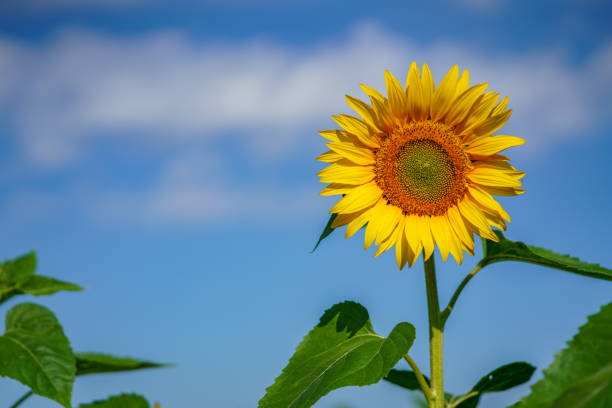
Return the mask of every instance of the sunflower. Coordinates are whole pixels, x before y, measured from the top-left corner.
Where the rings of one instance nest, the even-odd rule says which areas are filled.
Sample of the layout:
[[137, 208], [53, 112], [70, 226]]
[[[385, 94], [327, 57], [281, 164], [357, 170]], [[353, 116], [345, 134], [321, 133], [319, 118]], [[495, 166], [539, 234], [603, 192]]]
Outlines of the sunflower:
[[474, 234], [495, 241], [499, 240], [491, 227], [505, 230], [509, 215], [492, 195], [511, 196], [523, 193], [520, 180], [525, 174], [508, 164], [509, 158], [498, 153], [504, 149], [525, 143], [522, 138], [504, 135], [492, 136], [510, 117], [512, 111], [507, 109], [508, 99], [493, 91], [484, 92], [489, 84], [469, 85], [469, 73], [466, 69], [460, 76], [458, 66], [454, 65], [436, 87], [428, 65], [423, 64], [422, 73], [416, 63], [411, 63], [404, 88], [390, 72], [385, 71], [387, 97], [365, 84], [360, 87], [370, 99], [370, 104], [347, 95], [347, 103], [360, 117], [341, 114], [332, 118], [342, 129], [321, 131], [320, 135], [329, 140], [329, 150], [316, 159], [331, 164], [319, 172], [320, 181], [330, 184], [321, 191], [321, 195], [343, 195], [329, 212], [336, 215], [331, 227], [336, 228], [346, 225], [346, 238], [350, 237], [365, 226], [365, 250], [374, 244], [378, 247], [375, 257], [394, 246], [399, 269], [407, 263], [412, 266], [422, 251], [425, 260], [430, 258], [436, 244], [444, 261], [451, 254], [460, 265], [464, 252], [474, 255]]

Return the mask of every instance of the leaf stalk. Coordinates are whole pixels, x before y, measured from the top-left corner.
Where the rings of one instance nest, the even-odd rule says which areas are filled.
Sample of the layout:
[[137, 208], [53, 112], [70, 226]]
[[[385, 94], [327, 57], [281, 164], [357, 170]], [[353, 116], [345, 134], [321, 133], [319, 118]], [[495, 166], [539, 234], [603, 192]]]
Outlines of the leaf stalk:
[[403, 356], [412, 369], [418, 382], [421, 389], [427, 401], [431, 401], [433, 399], [433, 395], [431, 389], [422, 372], [414, 360], [407, 354]]
[[463, 290], [474, 276], [485, 266], [479, 263], [469, 272], [456, 289], [447, 306], [442, 312], [441, 315], [442, 326], [444, 327], [457, 301]]

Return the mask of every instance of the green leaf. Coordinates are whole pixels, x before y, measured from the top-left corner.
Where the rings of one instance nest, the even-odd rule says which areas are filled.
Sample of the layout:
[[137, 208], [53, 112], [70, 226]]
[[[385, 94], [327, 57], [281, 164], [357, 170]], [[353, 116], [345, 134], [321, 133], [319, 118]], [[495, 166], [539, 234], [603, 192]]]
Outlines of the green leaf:
[[334, 230], [334, 228], [332, 228], [332, 225], [337, 216], [336, 212], [330, 216], [330, 217], [327, 223], [316, 244], [312, 250], [311, 253], [315, 251], [323, 240], [329, 236]]
[[35, 274], [37, 263], [36, 255], [35, 252], [30, 252], [15, 259], [6, 261], [0, 264], [0, 282], [13, 282], [26, 280], [26, 279]]
[[[384, 379], [389, 382], [404, 388], [411, 390], [420, 390], [420, 386], [414, 372], [409, 370], [400, 370], [392, 369], [389, 373]], [[428, 384], [430, 383], [429, 378], [424, 376]]]
[[26, 281], [35, 274], [36, 266], [36, 256], [34, 252], [32, 252], [12, 260], [10, 260], [0, 263], [0, 303], [12, 296], [18, 284]]
[[480, 263], [483, 267], [493, 263], [505, 261], [517, 261], [535, 264], [561, 270], [589, 277], [606, 280], [612, 280], [612, 270], [602, 267], [597, 264], [593, 264], [581, 261], [577, 258], [566, 255], [562, 255], [549, 250], [528, 245], [522, 242], [507, 240], [500, 231], [494, 231], [501, 240], [497, 243], [490, 240], [483, 239], [484, 256]]
[[153, 362], [124, 357], [118, 357], [106, 354], [98, 353], [77, 353], [76, 358], [77, 376], [91, 374], [129, 371], [150, 368], [155, 368], [167, 366], [168, 365]]
[[515, 362], [499, 367], [480, 379], [470, 392], [479, 392], [475, 396], [464, 401], [457, 406], [457, 408], [473, 408], [477, 406], [480, 400], [481, 395], [485, 393], [504, 391], [522, 384], [530, 380], [535, 370], [535, 367], [525, 362]]
[[91, 403], [87, 404], [82, 404], [78, 407], [83, 408], [149, 408], [149, 404], [147, 400], [143, 397], [137, 394], [119, 394], [121, 395], [112, 396], [105, 400], [95, 401]]
[[37, 262], [35, 253], [31, 252], [23, 256], [0, 264], [0, 303], [5, 301], [14, 296], [21, 294], [28, 294], [36, 296], [53, 294], [59, 291], [75, 291], [84, 290], [80, 286], [45, 276], [35, 274]]
[[606, 305], [596, 314], [589, 317], [587, 323], [581, 327], [573, 339], [568, 342], [568, 347], [557, 354], [554, 361], [544, 372], [544, 377], [532, 386], [532, 393], [512, 407], [521, 408], [604, 408], [612, 406], [612, 303]]
[[9, 310], [6, 317], [6, 331], [0, 338], [0, 375], [12, 378], [26, 385], [35, 393], [56, 401], [65, 407], [69, 408], [75, 373], [75, 359], [68, 340], [64, 334], [61, 326], [53, 313], [44, 307], [30, 303], [22, 303]]
[[23, 283], [18, 285], [17, 289], [20, 293], [34, 295], [34, 296], [49, 295], [61, 291], [82, 291], [84, 288], [78, 285], [41, 275], [35, 275]]
[[259, 402], [259, 408], [303, 408], [310, 407], [326, 394], [335, 389], [347, 386], [360, 386], [373, 384], [383, 379], [409, 349], [415, 338], [415, 329], [410, 323], [398, 323], [387, 338], [374, 333], [367, 310], [356, 302], [344, 302], [335, 305], [324, 313], [318, 325], [305, 336], [281, 374]]

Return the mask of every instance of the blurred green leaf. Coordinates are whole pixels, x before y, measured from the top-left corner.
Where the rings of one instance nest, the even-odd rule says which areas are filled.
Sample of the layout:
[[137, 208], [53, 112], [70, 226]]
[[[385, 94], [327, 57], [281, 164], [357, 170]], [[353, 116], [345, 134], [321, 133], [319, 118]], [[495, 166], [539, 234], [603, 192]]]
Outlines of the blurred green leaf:
[[[404, 388], [411, 390], [420, 390], [420, 387], [418, 381], [414, 372], [409, 370], [400, 370], [392, 369], [389, 374], [383, 379], [389, 382]], [[425, 379], [429, 385], [429, 379], [425, 375]]]
[[484, 258], [480, 261], [480, 265], [484, 266], [498, 262], [507, 261], [515, 261], [535, 264], [565, 271], [593, 278], [608, 280], [612, 280], [612, 270], [602, 267], [597, 264], [593, 264], [581, 261], [577, 258], [566, 255], [562, 255], [549, 250], [528, 245], [522, 242], [507, 240], [500, 231], [494, 231], [501, 240], [497, 243], [483, 238]]
[[26, 385], [35, 393], [56, 401], [65, 407], [69, 408], [75, 373], [75, 359], [68, 340], [64, 334], [61, 326], [53, 313], [44, 307], [30, 303], [22, 303], [9, 310], [6, 317], [6, 331], [0, 338], [0, 375], [12, 378]]
[[327, 223], [316, 244], [312, 250], [311, 253], [315, 251], [323, 240], [329, 236], [334, 230], [335, 229], [331, 227], [334, 221], [337, 216], [337, 214], [333, 213], [330, 217]]
[[0, 264], [0, 303], [5, 301], [14, 296], [21, 294], [28, 294], [36, 296], [53, 294], [59, 291], [75, 291], [84, 290], [80, 286], [45, 276], [35, 274], [37, 262], [35, 253], [31, 252], [13, 260], [6, 261]]
[[139, 395], [135, 394], [119, 394], [121, 395], [112, 396], [105, 400], [95, 401], [91, 403], [87, 404], [82, 404], [78, 407], [83, 408], [149, 408], [150, 406], [147, 400], [143, 397]]
[[18, 291], [24, 294], [28, 294], [36, 296], [53, 294], [59, 291], [80, 291], [84, 289], [81, 286], [42, 275], [35, 275], [17, 287]]
[[76, 358], [77, 376], [90, 374], [118, 372], [130, 371], [149, 368], [157, 368], [166, 366], [168, 365], [153, 362], [124, 357], [118, 357], [101, 353], [77, 353]]
[[310, 407], [322, 397], [335, 389], [346, 386], [360, 386], [373, 384], [383, 379], [408, 350], [414, 341], [415, 333], [414, 327], [408, 323], [398, 323], [387, 338], [374, 333], [367, 310], [356, 302], [344, 302], [335, 305], [324, 313], [318, 325], [305, 336], [281, 374], [259, 402], [259, 408], [303, 408]]
[[544, 377], [532, 386], [532, 393], [511, 407], [518, 408], [607, 408], [612, 406], [612, 303], [602, 307], [598, 313], [589, 317], [587, 323], [581, 327], [573, 339], [568, 342], [568, 347], [557, 354], [554, 361], [544, 372]]
[[504, 391], [525, 383], [531, 378], [535, 370], [535, 367], [525, 362], [515, 362], [499, 367], [480, 379], [470, 392], [478, 392], [478, 394], [460, 403], [456, 408], [473, 408], [477, 406], [480, 400], [481, 395], [485, 393]]

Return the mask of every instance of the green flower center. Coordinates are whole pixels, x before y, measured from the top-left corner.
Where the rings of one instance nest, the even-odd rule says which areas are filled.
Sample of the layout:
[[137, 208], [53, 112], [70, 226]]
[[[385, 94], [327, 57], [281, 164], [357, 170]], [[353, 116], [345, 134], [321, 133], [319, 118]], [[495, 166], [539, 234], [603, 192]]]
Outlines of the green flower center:
[[396, 157], [396, 171], [398, 183], [406, 193], [419, 201], [430, 203], [435, 203], [447, 195], [452, 188], [455, 172], [453, 163], [448, 154], [441, 145], [431, 140], [415, 140], [407, 143], [400, 149]]

